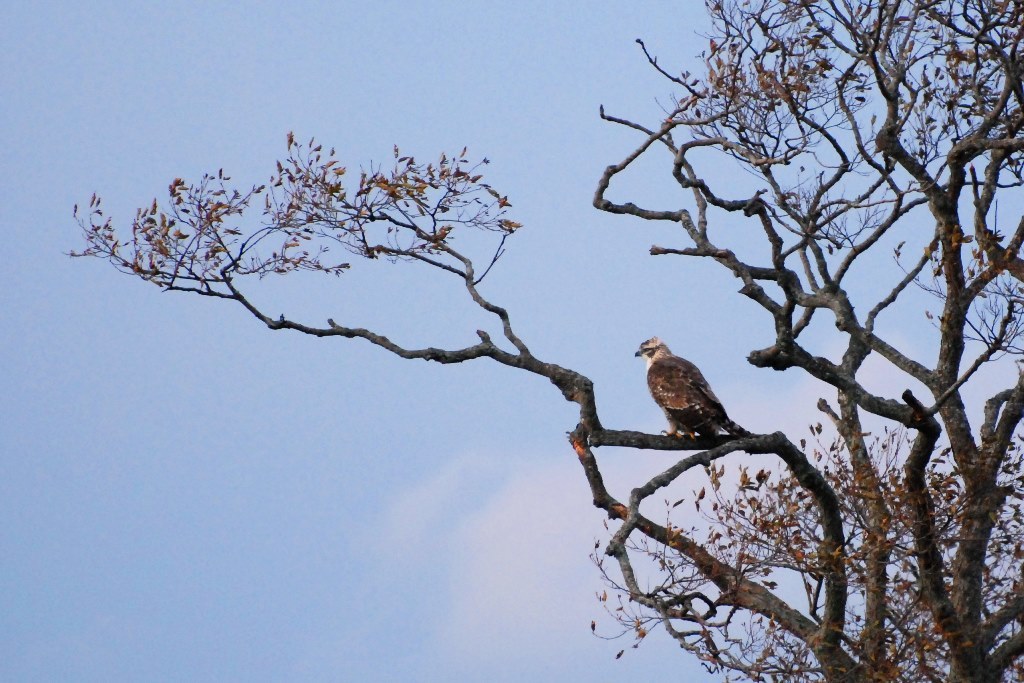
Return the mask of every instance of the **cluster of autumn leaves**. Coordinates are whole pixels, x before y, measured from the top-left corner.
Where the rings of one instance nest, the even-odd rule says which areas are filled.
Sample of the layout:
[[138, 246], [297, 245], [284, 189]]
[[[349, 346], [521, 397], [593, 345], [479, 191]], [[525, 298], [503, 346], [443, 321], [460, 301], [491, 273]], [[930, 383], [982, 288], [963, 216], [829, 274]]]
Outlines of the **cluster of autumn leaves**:
[[394, 165], [387, 171], [375, 166], [361, 171], [355, 184], [345, 184], [347, 172], [332, 148], [326, 152], [313, 138], [304, 146], [287, 134], [288, 155], [267, 183], [239, 190], [222, 170], [191, 183], [176, 177], [168, 187], [168, 202], [139, 209], [127, 232], [121, 233], [103, 213], [100, 197], [93, 196], [85, 213], [75, 207], [75, 216], [84, 231], [87, 247], [74, 255], [101, 256], [117, 267], [165, 288], [211, 290], [239, 275], [281, 274], [301, 270], [338, 274], [351, 266], [338, 255], [344, 251], [367, 258], [412, 259], [432, 263], [452, 253], [450, 242], [466, 228], [509, 235], [522, 226], [506, 216], [510, 201], [486, 183], [480, 170], [489, 160], [470, 162], [465, 148], [456, 156], [441, 155], [436, 162], [421, 163], [394, 148]]

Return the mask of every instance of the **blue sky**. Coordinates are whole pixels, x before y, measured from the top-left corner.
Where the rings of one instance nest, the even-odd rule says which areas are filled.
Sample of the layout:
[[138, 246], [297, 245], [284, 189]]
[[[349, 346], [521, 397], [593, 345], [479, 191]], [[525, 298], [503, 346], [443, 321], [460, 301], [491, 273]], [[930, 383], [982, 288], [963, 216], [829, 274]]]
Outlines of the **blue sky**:
[[[646, 254], [651, 243], [679, 246], [676, 229], [600, 214], [589, 205], [600, 171], [632, 150], [636, 135], [600, 121], [597, 110], [655, 121], [670, 90], [646, 65], [634, 41], [641, 36], [666, 64], [683, 66], [702, 49], [695, 3], [475, 3], [6, 3], [0, 10], [0, 128], [3, 132], [0, 221], [9, 242], [0, 273], [5, 321], [0, 328], [0, 381], [0, 680], [505, 681], [701, 679], [702, 669], [656, 632], [635, 652], [628, 638], [610, 643], [590, 635], [615, 629], [593, 596], [605, 588], [587, 555], [606, 534], [564, 434], [575, 426], [575, 412], [550, 385], [485, 361], [451, 367], [399, 360], [366, 343], [270, 332], [227, 303], [159, 292], [94, 260], [68, 259], [81, 241], [70, 211], [96, 191], [122, 225], [178, 176], [193, 179], [222, 167], [242, 185], [265, 182], [284, 153], [287, 131], [334, 146], [352, 167], [389, 157], [393, 143], [422, 158], [466, 147], [491, 159], [487, 178], [514, 204], [511, 217], [524, 224], [482, 291], [511, 312], [516, 329], [540, 358], [578, 369], [594, 379], [605, 424], [657, 432], [663, 427], [632, 351], [655, 333], [700, 365], [736, 418], [755, 430], [776, 424], [763, 410], [765, 395], [815, 398], [798, 377], [759, 373], [742, 361], [747, 351], [769, 341], [770, 328], [735, 334], [752, 309], [735, 295], [735, 281], [712, 268]], [[256, 291], [262, 304], [296, 319], [371, 327], [407, 346], [466, 345], [488, 320], [444, 280], [415, 266], [383, 267], [359, 265], [339, 279], [299, 276], [268, 281]], [[607, 479], [621, 495], [670, 462], [663, 453], [602, 453]], [[622, 195], [674, 208], [684, 200], [663, 164], [622, 184]]]

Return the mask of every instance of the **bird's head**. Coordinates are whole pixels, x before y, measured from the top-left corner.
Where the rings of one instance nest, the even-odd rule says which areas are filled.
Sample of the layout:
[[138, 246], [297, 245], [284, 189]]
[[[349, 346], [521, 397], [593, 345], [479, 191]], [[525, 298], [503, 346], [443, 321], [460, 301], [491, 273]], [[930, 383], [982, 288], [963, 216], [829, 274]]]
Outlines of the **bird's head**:
[[649, 362], [657, 355], [666, 355], [670, 353], [668, 347], [657, 337], [654, 337], [642, 343], [635, 355], [637, 357], [643, 357]]

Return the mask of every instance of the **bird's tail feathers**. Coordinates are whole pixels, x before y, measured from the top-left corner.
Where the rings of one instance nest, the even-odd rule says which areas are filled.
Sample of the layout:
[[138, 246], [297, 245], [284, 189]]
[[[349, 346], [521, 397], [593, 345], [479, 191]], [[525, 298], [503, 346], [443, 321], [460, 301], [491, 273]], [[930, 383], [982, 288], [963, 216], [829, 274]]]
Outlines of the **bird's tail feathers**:
[[753, 434], [729, 418], [727, 417], [720, 426], [731, 436], [741, 437], [752, 436]]

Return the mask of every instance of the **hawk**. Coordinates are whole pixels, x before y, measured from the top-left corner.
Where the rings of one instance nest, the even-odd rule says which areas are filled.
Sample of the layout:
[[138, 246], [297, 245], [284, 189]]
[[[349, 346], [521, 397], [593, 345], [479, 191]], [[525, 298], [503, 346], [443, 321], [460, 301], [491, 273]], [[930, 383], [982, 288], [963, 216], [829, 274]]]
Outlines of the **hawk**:
[[729, 418], [721, 402], [713, 392], [698, 368], [691, 362], [673, 354], [659, 338], [655, 337], [643, 342], [635, 355], [644, 358], [647, 364], [647, 380], [651, 395], [664, 412], [670, 427], [669, 436], [678, 436], [699, 434], [703, 436], [714, 436], [724, 431], [733, 436], [742, 436], [750, 433]]

